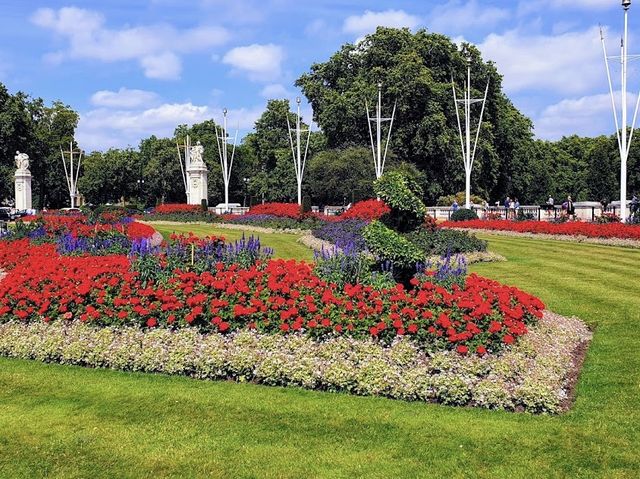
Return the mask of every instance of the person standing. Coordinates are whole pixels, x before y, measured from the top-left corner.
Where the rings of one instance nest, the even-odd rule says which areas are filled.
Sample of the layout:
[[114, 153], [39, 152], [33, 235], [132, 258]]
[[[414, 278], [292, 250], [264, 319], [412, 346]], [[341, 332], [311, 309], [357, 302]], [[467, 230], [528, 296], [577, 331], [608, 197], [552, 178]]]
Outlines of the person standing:
[[454, 201], [452, 205], [452, 210], [453, 212], [458, 211], [459, 207], [459, 205], [456, 199], [454, 199]]
[[509, 209], [511, 201], [510, 197], [508, 196], [507, 196], [504, 203], [505, 213], [505, 219], [509, 219]]
[[634, 194], [631, 201], [631, 208], [630, 210], [632, 215], [633, 215], [639, 211], [640, 207], [640, 202], [638, 198], [637, 193], [634, 193]]
[[567, 198], [567, 207], [566, 211], [569, 218], [575, 220], [575, 206], [570, 195]]

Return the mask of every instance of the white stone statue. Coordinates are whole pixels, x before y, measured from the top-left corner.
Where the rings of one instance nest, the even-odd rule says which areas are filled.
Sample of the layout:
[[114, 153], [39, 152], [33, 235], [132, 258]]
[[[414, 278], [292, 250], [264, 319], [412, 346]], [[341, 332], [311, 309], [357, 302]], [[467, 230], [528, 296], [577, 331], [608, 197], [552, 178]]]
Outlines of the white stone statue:
[[190, 152], [190, 163], [193, 165], [200, 165], [204, 164], [203, 156], [204, 148], [201, 144], [199, 140], [195, 146], [191, 147]]
[[17, 150], [16, 154], [15, 159], [16, 166], [18, 170], [23, 170], [21, 171], [29, 170], [29, 157], [27, 154], [18, 152]]

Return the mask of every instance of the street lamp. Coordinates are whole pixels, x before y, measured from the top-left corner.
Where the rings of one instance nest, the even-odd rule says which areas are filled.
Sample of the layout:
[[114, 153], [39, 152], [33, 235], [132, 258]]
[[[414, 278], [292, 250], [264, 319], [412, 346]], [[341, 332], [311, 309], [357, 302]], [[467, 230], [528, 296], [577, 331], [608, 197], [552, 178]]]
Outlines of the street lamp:
[[243, 203], [243, 207], [246, 207], [246, 202], [247, 190], [249, 179], [250, 178], [244, 177], [243, 180], [243, 190], [244, 194]]
[[[621, 52], [620, 56], [608, 57], [603, 32], [600, 28], [600, 34], [608, 80], [617, 138], [621, 163], [620, 178], [620, 213], [621, 219], [624, 223], [627, 218], [627, 161], [634, 132], [635, 125], [640, 104], [640, 95], [638, 96], [632, 121], [630, 133], [627, 131], [628, 123], [627, 86], [628, 62], [630, 58], [635, 59], [640, 58], [638, 55], [628, 55], [628, 12], [631, 5], [631, 0], [622, 0], [622, 5], [624, 13], [624, 27], [623, 36], [621, 42]], [[621, 125], [619, 125], [616, 105], [609, 63], [610, 58], [619, 60], [621, 65]]]

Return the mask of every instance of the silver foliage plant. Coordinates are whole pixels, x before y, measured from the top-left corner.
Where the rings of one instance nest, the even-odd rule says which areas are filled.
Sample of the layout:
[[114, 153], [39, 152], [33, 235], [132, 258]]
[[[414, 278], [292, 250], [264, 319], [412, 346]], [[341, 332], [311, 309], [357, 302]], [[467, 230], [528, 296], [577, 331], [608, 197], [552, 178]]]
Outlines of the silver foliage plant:
[[590, 340], [592, 334], [580, 320], [561, 317], [548, 312], [542, 320], [514, 346], [497, 355], [463, 357], [453, 352], [441, 352], [430, 355], [420, 351], [408, 340], [400, 339], [385, 347], [371, 340], [362, 341], [341, 337], [322, 342], [296, 335], [262, 335], [245, 330], [231, 335], [209, 334], [205, 336], [190, 328], [173, 331], [167, 329], [145, 330], [130, 327], [112, 328], [95, 328], [80, 322], [24, 323], [11, 322], [0, 325], [0, 356], [84, 366], [188, 376], [200, 379], [232, 379], [272, 385], [292, 386], [361, 395], [373, 395], [405, 400], [437, 402], [444, 404], [549, 414], [561, 413], [567, 402], [568, 386], [566, 379], [575, 367], [573, 353], [580, 344]]

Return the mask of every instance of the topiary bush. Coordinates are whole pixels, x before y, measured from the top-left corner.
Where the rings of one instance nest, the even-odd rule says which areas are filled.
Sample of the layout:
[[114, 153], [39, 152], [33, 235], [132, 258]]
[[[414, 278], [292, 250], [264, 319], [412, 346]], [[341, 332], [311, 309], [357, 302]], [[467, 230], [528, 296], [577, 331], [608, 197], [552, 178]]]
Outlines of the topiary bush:
[[424, 261], [425, 256], [418, 246], [415, 245], [401, 234], [389, 228], [381, 222], [376, 220], [367, 225], [362, 231], [363, 237], [370, 253], [374, 255], [377, 259], [379, 269], [383, 271], [390, 270], [395, 280], [409, 286], [409, 282], [416, 272], [416, 265]]
[[471, 220], [478, 219], [478, 215], [475, 211], [470, 209], [462, 208], [452, 213], [450, 219], [452, 221], [466, 221]]
[[312, 211], [312, 205], [311, 198], [307, 195], [306, 195], [302, 197], [302, 200], [301, 211], [303, 215]]
[[416, 183], [399, 172], [391, 172], [384, 175], [374, 182], [374, 188], [376, 195], [390, 208], [390, 212], [382, 216], [381, 220], [385, 225], [394, 230], [400, 232], [407, 232], [412, 231], [420, 227], [423, 222], [426, 215], [426, 208], [420, 197], [422, 193], [421, 188]]

